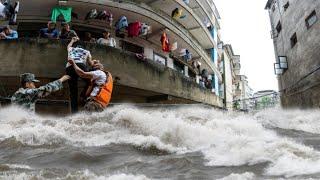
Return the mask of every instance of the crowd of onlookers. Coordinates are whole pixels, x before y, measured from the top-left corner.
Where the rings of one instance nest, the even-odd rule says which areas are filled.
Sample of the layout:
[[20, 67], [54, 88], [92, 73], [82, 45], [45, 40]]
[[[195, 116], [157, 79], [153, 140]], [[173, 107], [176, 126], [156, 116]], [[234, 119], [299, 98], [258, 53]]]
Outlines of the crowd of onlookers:
[[199, 81], [200, 86], [203, 88], [211, 89], [213, 88], [212, 83], [212, 79], [213, 77], [208, 75], [208, 71], [205, 69], [204, 68], [200, 74]]
[[[44, 28], [40, 29], [39, 33], [39, 37], [41, 38], [56, 39], [71, 39], [78, 36], [76, 32], [70, 28], [70, 26], [68, 23], [64, 22], [61, 23], [61, 28], [59, 31], [55, 22], [49, 21], [46, 28]], [[114, 38], [112, 38], [110, 32], [106, 30], [105, 29], [102, 33], [102, 37], [97, 39], [93, 38], [90, 32], [86, 32], [84, 37], [83, 40], [85, 42], [96, 43], [102, 45], [113, 47], [116, 47], [116, 42]], [[11, 29], [9, 25], [3, 27], [0, 31], [0, 39], [4, 40], [9, 39], [18, 39], [18, 32], [12, 29]]]
[[[69, 24], [65, 22], [61, 22], [61, 28], [59, 31], [55, 22], [49, 21], [46, 28], [44, 28], [40, 29], [39, 33], [39, 37], [41, 38], [54, 39], [71, 39], [74, 37], [78, 37], [77, 33], [73, 30], [71, 29]], [[91, 33], [89, 32], [85, 32], [84, 36], [82, 39], [84, 42], [95, 43], [106, 46], [115, 47], [116, 47], [116, 40], [113, 38], [108, 30], [104, 30], [101, 35], [101, 38], [95, 39], [97, 38], [92, 37]], [[201, 70], [200, 66], [202, 66], [200, 62], [195, 60], [192, 63], [193, 68], [197, 71], [196, 72], [199, 76], [199, 82], [198, 82], [202, 88], [212, 89], [212, 78], [208, 76], [208, 73], [206, 69]], [[4, 40], [7, 39], [7, 40], [18, 39], [18, 32], [12, 29], [11, 29], [9, 25], [3, 27], [0, 34], [0, 39]], [[189, 53], [187, 51], [185, 57], [188, 57]], [[182, 59], [188, 62], [191, 58], [187, 59]]]

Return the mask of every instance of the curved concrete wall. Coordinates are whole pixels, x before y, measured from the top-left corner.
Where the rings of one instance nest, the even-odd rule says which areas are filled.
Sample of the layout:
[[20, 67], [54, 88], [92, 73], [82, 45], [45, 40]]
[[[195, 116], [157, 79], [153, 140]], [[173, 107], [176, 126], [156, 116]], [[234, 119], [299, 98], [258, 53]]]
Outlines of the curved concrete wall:
[[[86, 48], [90, 50], [94, 58], [99, 59], [102, 61], [108, 71], [112, 73], [114, 77], [119, 77], [118, 86], [132, 88], [147, 92], [150, 94], [161, 95], [168, 95], [177, 98], [183, 99], [190, 102], [198, 102], [212, 105], [218, 107], [223, 107], [222, 100], [208, 90], [199, 89], [199, 85], [173, 70], [149, 60], [145, 61], [137, 60], [134, 54], [127, 53], [121, 50], [107, 47], [103, 47], [93, 44], [87, 44]], [[67, 56], [66, 47], [66, 43], [58, 41], [52, 41], [44, 39], [36, 40], [4, 41], [0, 41], [1, 62], [0, 77], [18, 77], [20, 73], [29, 72], [35, 73], [37, 77], [48, 78], [57, 78], [64, 73]]]
[[[124, 10], [128, 12], [132, 12], [149, 18], [171, 30], [174, 34], [182, 39], [188, 44], [201, 56], [203, 60], [203, 64], [206, 64], [207, 69], [212, 70], [218, 77], [221, 82], [222, 80], [222, 76], [215, 64], [211, 60], [210, 56], [206, 51], [190, 32], [180, 25], [179, 24], [151, 8], [142, 4], [131, 2], [122, 2], [122, 3], [110, 1], [90, 0], [69, 0], [68, 4], [72, 5], [81, 4], [85, 7], [90, 7], [90, 5], [96, 5], [115, 8]], [[18, 17], [18, 22], [28, 22], [38, 20], [43, 20], [45, 23], [48, 19], [48, 11], [49, 13], [51, 8], [57, 2], [52, 0], [46, 2], [37, 0], [31, 0], [34, 2], [21, 2], [24, 8]], [[42, 11], [35, 13], [33, 9], [38, 9], [44, 7], [46, 8]]]

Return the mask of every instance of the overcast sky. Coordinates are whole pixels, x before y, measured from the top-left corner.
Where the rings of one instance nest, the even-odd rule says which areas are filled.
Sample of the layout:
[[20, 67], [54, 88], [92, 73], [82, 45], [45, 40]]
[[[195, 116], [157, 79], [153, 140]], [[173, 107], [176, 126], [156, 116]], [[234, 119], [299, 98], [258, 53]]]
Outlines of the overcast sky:
[[234, 53], [241, 55], [241, 73], [248, 76], [249, 84], [253, 89], [255, 91], [272, 89], [273, 90], [278, 90], [277, 81], [276, 77], [274, 74], [273, 64], [275, 60], [273, 44], [270, 34], [270, 24], [268, 14], [266, 10], [264, 10], [267, 0], [214, 0], [221, 16], [221, 35], [224, 42], [233, 46]]

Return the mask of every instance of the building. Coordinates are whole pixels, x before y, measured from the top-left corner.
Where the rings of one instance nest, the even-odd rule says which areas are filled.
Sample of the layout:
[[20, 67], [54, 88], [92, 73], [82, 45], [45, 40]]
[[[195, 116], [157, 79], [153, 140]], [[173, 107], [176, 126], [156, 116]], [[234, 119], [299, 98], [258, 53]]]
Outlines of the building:
[[263, 91], [259, 91], [255, 93], [254, 93], [253, 97], [254, 107], [255, 110], [259, 110], [267, 108], [275, 107], [279, 102], [279, 96], [278, 92], [277, 92], [273, 90], [265, 90]]
[[275, 62], [274, 66], [278, 79], [282, 107], [320, 107], [320, 81], [319, 77], [320, 73], [319, 69], [320, 47], [319, 40], [320, 42], [320, 24], [319, 20], [320, 8], [320, 0], [268, 0], [265, 8], [269, 13], [272, 31], [271, 32], [271, 37], [273, 38], [275, 53]]
[[222, 59], [224, 66], [224, 71], [223, 75], [224, 79], [224, 91], [225, 97], [224, 101], [225, 103], [226, 109], [231, 110], [233, 110], [234, 106], [234, 100], [239, 99], [242, 97], [237, 97], [236, 86], [236, 79], [237, 75], [240, 75], [240, 66], [241, 68], [240, 61], [240, 57], [239, 55], [235, 55], [232, 46], [229, 44], [227, 44], [223, 46], [223, 54]]
[[224, 82], [224, 91], [225, 96], [224, 100], [226, 109], [231, 110], [238, 110], [247, 111], [251, 109], [254, 105], [252, 100], [253, 94], [253, 90], [249, 85], [247, 76], [240, 74], [241, 68], [240, 57], [239, 55], [235, 55], [232, 47], [229, 43], [223, 46], [223, 52], [222, 61], [224, 65], [224, 70], [223, 74]]
[[253, 105], [252, 99], [253, 95], [253, 91], [249, 84], [247, 76], [243, 75], [237, 75], [236, 78], [236, 96], [237, 94], [235, 101], [237, 108], [238, 109], [244, 111], [248, 111], [252, 109]]
[[[106, 0], [102, 1], [90, 0], [69, 0], [65, 1], [49, 0], [34, 0], [30, 1], [21, 1], [17, 19], [17, 25], [13, 26], [23, 40], [6, 42], [0, 42], [0, 53], [7, 52], [2, 57], [1, 61], [4, 65], [0, 72], [1, 86], [6, 90], [0, 96], [7, 96], [12, 93], [18, 88], [19, 74], [25, 72], [33, 72], [46, 81], [54, 79], [64, 73], [64, 67], [67, 56], [65, 49], [66, 42], [56, 40], [38, 39], [40, 29], [46, 27], [49, 20], [57, 21], [57, 26], [60, 27], [61, 22], [67, 19], [62, 15], [54, 17], [50, 15], [54, 10], [68, 12], [73, 30], [77, 32], [81, 40], [88, 31], [96, 38], [101, 37], [101, 32], [106, 29], [111, 32], [111, 36], [115, 37], [117, 46], [113, 48], [100, 46], [95, 44], [86, 43], [82, 44], [93, 53], [94, 57], [101, 59], [103, 63], [111, 72], [117, 80], [113, 95], [112, 102], [155, 103], [205, 103], [220, 108], [224, 107], [221, 93], [223, 82], [220, 66], [222, 53], [217, 47], [221, 40], [220, 35], [219, 14], [212, 0], [200, 0], [188, 1], [172, 0], [164, 2], [160, 0], [140, 0], [122, 1]], [[130, 36], [127, 31], [116, 31], [114, 24], [125, 15], [129, 24], [138, 22], [146, 24], [150, 27], [145, 35]], [[207, 72], [212, 85], [210, 89], [202, 89], [198, 83], [201, 72], [204, 68]], [[113, 16], [105, 19], [92, 18], [90, 12], [100, 12], [106, 11]], [[169, 50], [165, 50], [160, 40], [165, 34], [171, 45], [165, 44]], [[54, 97], [66, 101], [66, 93], [64, 92]], [[184, 59], [191, 57], [186, 55], [187, 50], [192, 55], [192, 59]], [[140, 60], [136, 55], [142, 56], [145, 61]], [[200, 67], [193, 66], [195, 61]], [[12, 62], [17, 66], [11, 66]]]

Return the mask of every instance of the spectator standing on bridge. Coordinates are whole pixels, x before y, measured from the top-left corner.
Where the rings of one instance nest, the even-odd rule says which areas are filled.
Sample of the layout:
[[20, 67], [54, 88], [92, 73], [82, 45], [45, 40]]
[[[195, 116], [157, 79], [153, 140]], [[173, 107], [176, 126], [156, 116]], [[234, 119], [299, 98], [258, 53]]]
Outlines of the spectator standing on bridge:
[[55, 23], [51, 21], [49, 21], [47, 25], [47, 28], [44, 28], [40, 30], [40, 38], [58, 39], [59, 33], [59, 32], [56, 28], [56, 23]]
[[[76, 47], [73, 47], [75, 42], [76, 42], [80, 39], [77, 37], [73, 37], [67, 48], [68, 54], [68, 59], [73, 59], [76, 64], [79, 68], [85, 72], [87, 72], [89, 68], [88, 69], [87, 64], [91, 66], [93, 66], [92, 56], [91, 55], [90, 51], [87, 50], [83, 48], [79, 45], [76, 45]], [[68, 62], [66, 66], [66, 74], [70, 76], [72, 78], [68, 81], [70, 92], [71, 107], [72, 113], [74, 113], [78, 112], [78, 79], [79, 77], [75, 70], [73, 66]], [[87, 88], [87, 87], [82, 91], [81, 96], [82, 98], [85, 97], [85, 92]], [[86, 80], [86, 87], [89, 84]]]
[[7, 40], [18, 39], [18, 35], [17, 31], [11, 29], [9, 25], [5, 26], [0, 34], [0, 39]]
[[73, 37], [77, 37], [77, 33], [73, 30], [70, 29], [70, 25], [68, 23], [64, 22], [61, 23], [62, 27], [61, 32], [60, 31], [59, 38], [62, 39], [72, 39]]
[[35, 107], [35, 102], [40, 98], [45, 97], [49, 95], [53, 92], [60, 91], [63, 87], [63, 82], [64, 82], [70, 78], [69, 76], [65, 75], [63, 76], [59, 79], [38, 88], [37, 89], [35, 83], [40, 81], [35, 79], [35, 75], [30, 73], [25, 73], [20, 75], [21, 87], [18, 91], [17, 90], [13, 96], [12, 96], [11, 100], [13, 104], [19, 105], [29, 110], [34, 111]]

